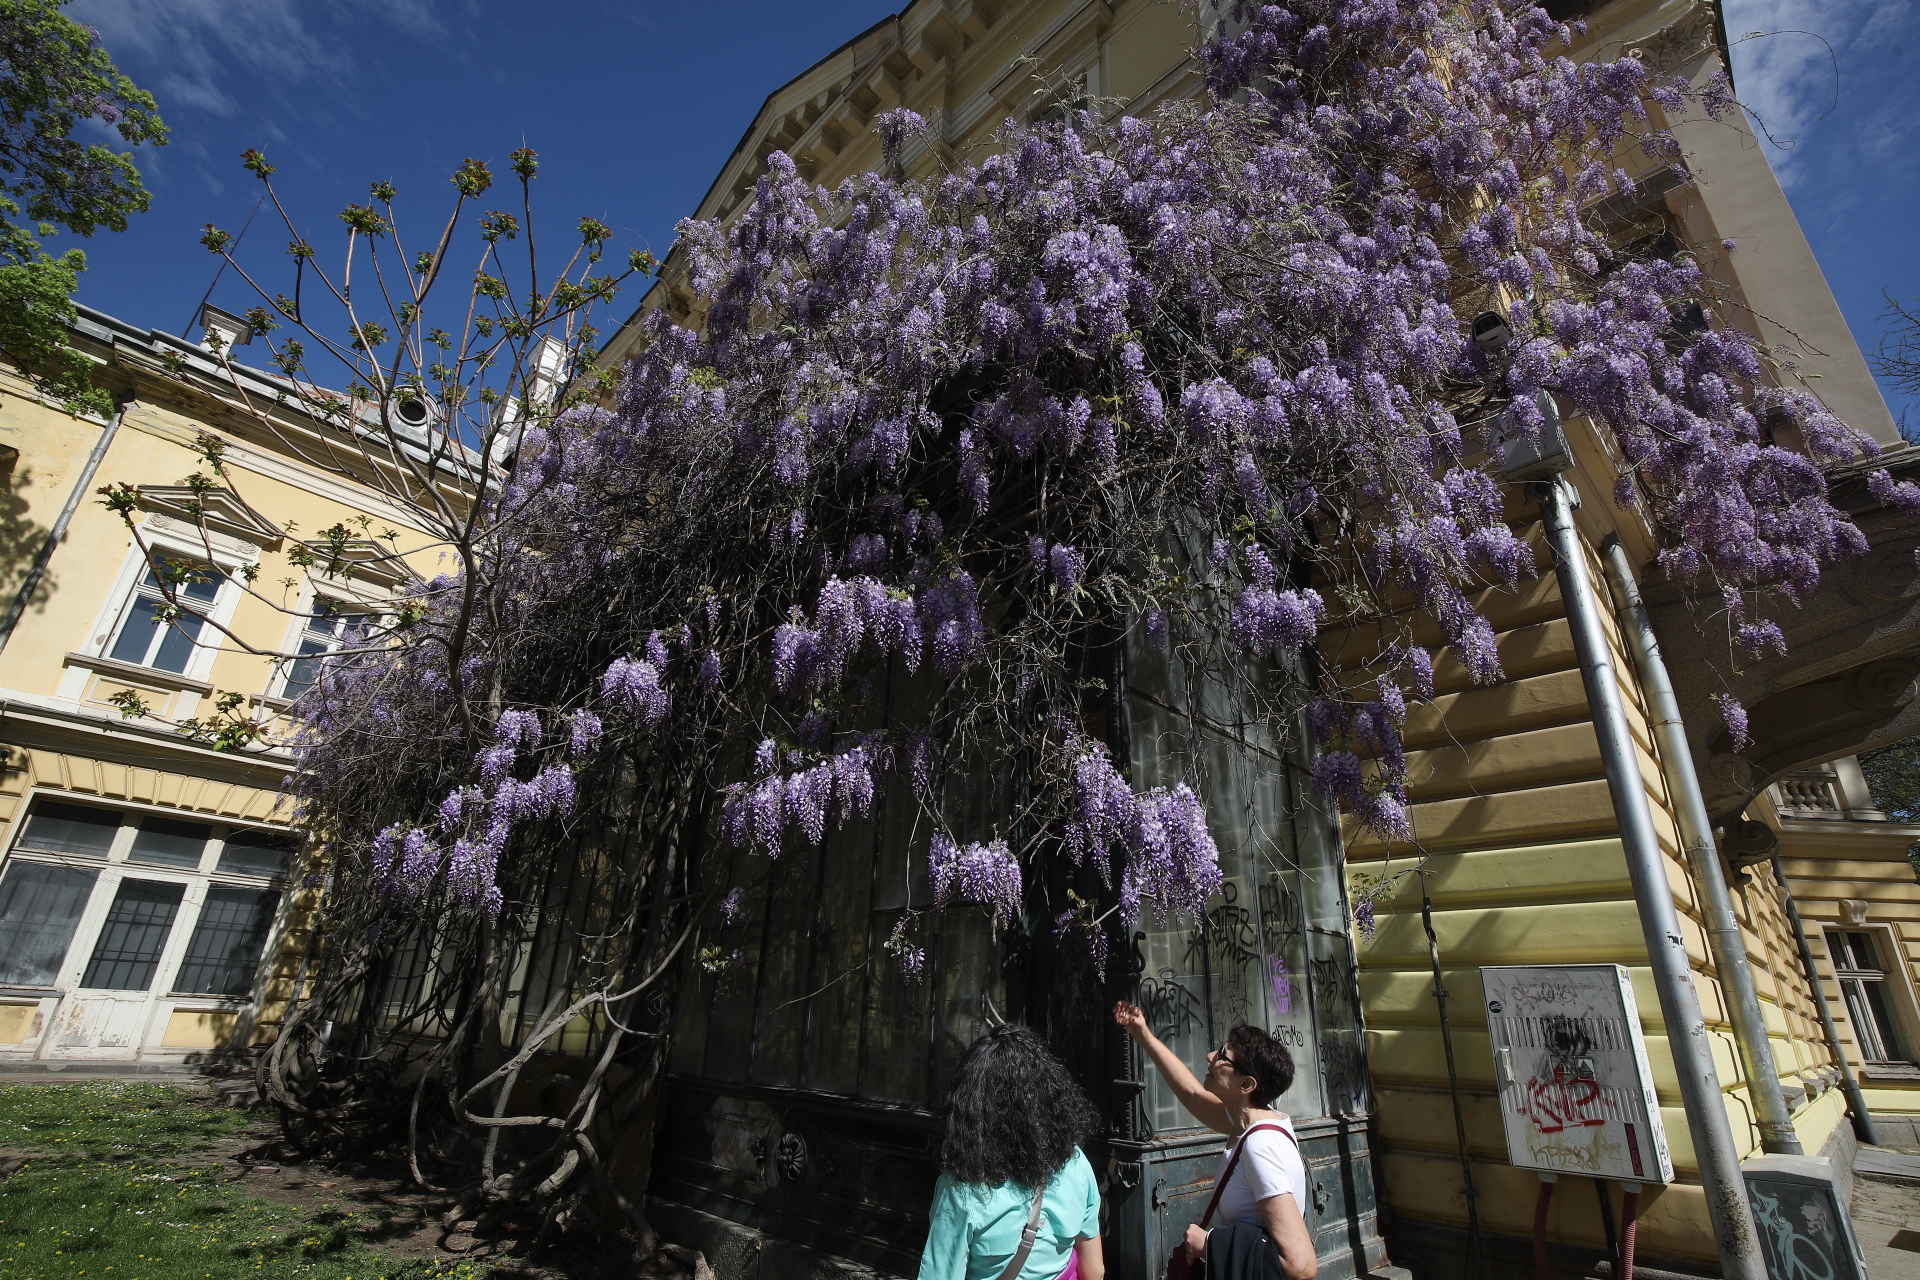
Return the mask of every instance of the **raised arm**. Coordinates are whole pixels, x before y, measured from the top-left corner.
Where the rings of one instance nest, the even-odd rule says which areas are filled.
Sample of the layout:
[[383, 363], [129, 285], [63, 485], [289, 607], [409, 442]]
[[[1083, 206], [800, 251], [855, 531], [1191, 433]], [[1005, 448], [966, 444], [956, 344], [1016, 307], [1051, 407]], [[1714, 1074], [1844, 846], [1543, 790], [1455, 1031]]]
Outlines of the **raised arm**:
[[1131, 1002], [1121, 1001], [1114, 1006], [1114, 1019], [1145, 1051], [1186, 1110], [1203, 1125], [1222, 1133], [1231, 1132], [1225, 1107], [1215, 1096], [1208, 1092], [1180, 1058], [1153, 1033], [1142, 1010]]

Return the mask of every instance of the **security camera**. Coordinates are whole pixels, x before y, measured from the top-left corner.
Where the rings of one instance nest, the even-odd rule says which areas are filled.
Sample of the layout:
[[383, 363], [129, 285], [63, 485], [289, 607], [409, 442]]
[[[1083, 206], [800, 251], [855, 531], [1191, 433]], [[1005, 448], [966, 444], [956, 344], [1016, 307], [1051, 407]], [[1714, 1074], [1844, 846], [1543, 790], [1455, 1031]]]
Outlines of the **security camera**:
[[1496, 352], [1505, 348], [1512, 342], [1513, 332], [1506, 318], [1498, 311], [1486, 311], [1474, 318], [1471, 327], [1471, 337], [1484, 351]]

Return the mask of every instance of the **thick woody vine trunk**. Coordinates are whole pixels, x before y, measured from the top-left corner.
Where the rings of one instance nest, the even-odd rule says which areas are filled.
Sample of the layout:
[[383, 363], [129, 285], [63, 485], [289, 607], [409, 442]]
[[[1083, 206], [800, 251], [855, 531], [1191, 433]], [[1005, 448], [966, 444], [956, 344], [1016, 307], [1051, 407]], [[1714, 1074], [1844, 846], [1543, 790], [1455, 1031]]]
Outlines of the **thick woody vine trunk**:
[[[528, 897], [496, 919], [428, 916], [409, 934], [354, 927], [357, 905], [350, 894], [338, 899], [318, 956], [311, 996], [294, 1007], [257, 1067], [262, 1093], [279, 1111], [289, 1137], [305, 1148], [372, 1148], [400, 1138], [416, 1183], [457, 1196], [447, 1221], [539, 1218], [541, 1242], [568, 1228], [624, 1229], [649, 1248], [654, 1236], [640, 1208], [666, 1042], [682, 962], [697, 945], [694, 858], [704, 817], [699, 769], [645, 785], [624, 774], [625, 793], [604, 805], [605, 826], [550, 845], [522, 869]], [[503, 1030], [517, 974], [524, 984], [542, 962], [554, 967], [552, 986], [517, 1044]], [[558, 872], [570, 887], [557, 901], [535, 901]]]

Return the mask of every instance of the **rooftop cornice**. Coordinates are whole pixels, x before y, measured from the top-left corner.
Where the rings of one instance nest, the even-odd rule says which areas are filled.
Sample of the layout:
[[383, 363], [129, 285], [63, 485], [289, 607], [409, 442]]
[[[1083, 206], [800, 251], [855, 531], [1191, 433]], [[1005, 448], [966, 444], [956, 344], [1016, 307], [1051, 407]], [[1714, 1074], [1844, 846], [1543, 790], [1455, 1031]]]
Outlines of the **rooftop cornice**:
[[[190, 340], [159, 330], [143, 330], [79, 303], [73, 330], [82, 339], [105, 349], [104, 361], [130, 379], [136, 395], [160, 393], [197, 401], [197, 410], [208, 415], [230, 415], [249, 422], [264, 414], [314, 435], [339, 439], [343, 434], [339, 426], [310, 412], [302, 402], [302, 389], [288, 378], [229, 360], [224, 362]], [[459, 485], [471, 484], [477, 476], [478, 460], [463, 444], [435, 450], [422, 430], [414, 440], [402, 429], [392, 435], [402, 452], [418, 463], [436, 468]], [[370, 453], [377, 465], [394, 466], [377, 458], [388, 447], [389, 435], [365, 408], [360, 410], [363, 437], [371, 443]]]

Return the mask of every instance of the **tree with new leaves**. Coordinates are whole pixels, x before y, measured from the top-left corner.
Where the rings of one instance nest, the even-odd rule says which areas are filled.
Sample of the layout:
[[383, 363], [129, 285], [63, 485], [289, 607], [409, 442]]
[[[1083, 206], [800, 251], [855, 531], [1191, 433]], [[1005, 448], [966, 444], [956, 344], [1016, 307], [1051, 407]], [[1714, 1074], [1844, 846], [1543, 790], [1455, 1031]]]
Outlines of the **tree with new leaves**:
[[97, 121], [129, 146], [166, 144], [167, 134], [152, 98], [117, 70], [94, 31], [71, 21], [61, 11], [67, 0], [0, 0], [0, 350], [29, 376], [38, 391], [74, 410], [106, 415], [111, 401], [91, 380], [90, 363], [66, 342], [67, 331], [76, 315], [70, 298], [87, 260], [77, 247], [56, 256], [44, 252], [42, 241], [62, 231], [87, 238], [100, 229], [124, 232], [130, 214], [146, 211], [151, 201], [130, 156], [100, 142], [85, 143], [72, 136], [86, 121]]
[[[609, 380], [595, 371], [593, 309], [611, 300], [631, 273], [651, 270], [651, 258], [639, 252], [613, 270], [601, 269], [610, 232], [594, 218], [579, 219], [576, 245], [551, 276], [539, 272], [530, 188], [539, 168], [535, 152], [521, 147], [510, 158], [526, 223], [522, 255], [512, 255], [523, 234], [520, 215], [471, 209], [494, 185], [488, 165], [470, 158], [452, 176], [453, 206], [428, 247], [409, 256], [393, 220], [397, 190], [388, 181], [370, 184], [371, 205], [350, 204], [338, 215], [348, 234], [337, 278], [298, 231], [270, 185], [274, 168], [257, 149], [241, 156], [287, 227], [294, 274], [291, 295], [267, 294], [233, 253], [235, 237], [209, 224], [201, 244], [225, 260], [262, 300], [245, 314], [279, 372], [271, 400], [251, 392], [230, 351], [214, 346], [242, 412], [305, 463], [371, 488], [412, 516], [410, 529], [397, 531], [364, 517], [317, 531], [289, 552], [295, 568], [339, 569], [354, 548], [360, 560], [405, 576], [410, 560], [439, 555], [458, 567], [461, 592], [477, 600], [485, 588], [484, 551], [501, 511], [483, 501], [523, 430], [577, 404]], [[178, 590], [206, 568], [154, 548], [134, 518], [140, 501], [137, 487], [120, 480], [101, 489], [101, 503], [121, 516], [152, 566], [165, 601], [155, 615], [158, 626], [189, 621], [202, 640], [292, 663], [298, 655], [273, 651], [189, 607]], [[204, 469], [184, 478], [208, 563], [214, 559], [202, 498], [219, 489], [246, 503], [245, 486], [225, 463], [225, 439], [206, 431], [196, 443]], [[212, 716], [177, 723], [180, 729], [223, 750], [258, 746], [270, 727], [247, 710], [240, 694], [219, 696]], [[343, 655], [387, 647], [424, 615], [433, 593], [423, 589], [376, 622], [360, 621]], [[242, 570], [244, 591], [289, 616], [299, 616], [299, 580], [260, 581], [257, 564]], [[330, 429], [317, 446], [304, 431], [288, 431], [287, 411]], [[127, 717], [151, 717], [151, 707], [135, 693], [119, 699]], [[475, 267], [470, 283], [449, 257], [465, 250]]]
[[[1908, 396], [1920, 395], [1920, 301], [1899, 299], [1889, 291], [1883, 291], [1885, 306], [1881, 316], [1886, 328], [1872, 356], [1873, 371], [1897, 391]], [[1902, 435], [1912, 443], [1920, 429], [1920, 424], [1908, 424], [1903, 413], [1900, 425]]]
[[[884, 802], [890, 835], [923, 860], [936, 910], [901, 914], [884, 949], [917, 978], [944, 911], [962, 911], [1096, 968], [1144, 915], [1199, 912], [1220, 881], [1202, 752], [1170, 776], [1139, 778], [1107, 712], [1134, 686], [1150, 687], [1259, 750], [1311, 753], [1319, 792], [1380, 832], [1412, 837], [1400, 733], [1409, 703], [1435, 694], [1435, 658], [1415, 624], [1430, 617], [1464, 679], [1502, 679], [1493, 631], [1474, 599], [1536, 572], [1495, 462], [1504, 433], [1539, 431], [1547, 397], [1594, 422], [1623, 473], [1613, 497], [1661, 531], [1663, 568], [1713, 601], [1743, 651], [1778, 648], [1770, 606], [1815, 592], [1824, 568], [1865, 543], [1828, 499], [1823, 468], [1874, 453], [1736, 328], [1676, 321], [1721, 310], [1697, 258], [1623, 254], [1583, 218], [1584, 208], [1633, 185], [1615, 158], [1624, 146], [1683, 161], [1656, 116], [1731, 109], [1725, 85], [1652, 84], [1638, 60], [1573, 63], [1570, 31], [1530, 4], [1308, 0], [1250, 9], [1203, 47], [1207, 96], [1135, 119], [1091, 108], [1002, 131], [994, 155], [923, 178], [903, 177], [902, 151], [926, 123], [904, 109], [878, 118], [889, 169], [822, 190], [777, 151], [735, 219], [680, 227], [701, 327], [648, 315], [644, 349], [593, 398], [518, 429], [452, 571], [415, 592], [419, 617], [386, 645], [341, 661], [303, 702], [299, 796], [335, 868], [318, 988], [268, 1055], [268, 1094], [316, 1132], [404, 1124], [421, 1178], [445, 1178], [490, 1213], [538, 1206], [555, 1225], [618, 1205], [622, 1116], [648, 1113], [682, 963], [726, 975], [750, 897], [803, 892], [809, 855]], [[555, 1115], [516, 1112], [511, 1094], [532, 1063], [564, 1048], [566, 1102]], [[399, 311], [354, 321], [338, 354], [364, 362]], [[1329, 629], [1352, 630], [1360, 664], [1341, 669], [1315, 655]], [[1502, 312], [1513, 339], [1492, 349], [1469, 338], [1467, 316]], [[349, 216], [348, 244], [395, 234], [386, 211]], [[525, 295], [482, 264], [475, 292], [504, 306]], [[1912, 508], [1920, 493], [1877, 472], [1875, 493]], [[1789, 424], [1805, 453], [1765, 443]], [[1074, 888], [1049, 900], [1052, 867]]]

